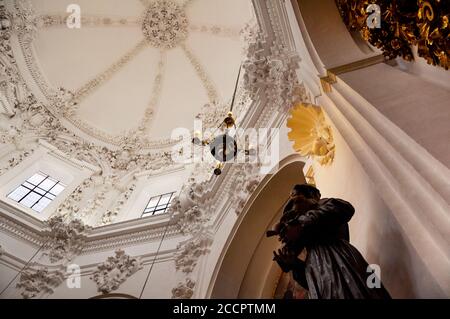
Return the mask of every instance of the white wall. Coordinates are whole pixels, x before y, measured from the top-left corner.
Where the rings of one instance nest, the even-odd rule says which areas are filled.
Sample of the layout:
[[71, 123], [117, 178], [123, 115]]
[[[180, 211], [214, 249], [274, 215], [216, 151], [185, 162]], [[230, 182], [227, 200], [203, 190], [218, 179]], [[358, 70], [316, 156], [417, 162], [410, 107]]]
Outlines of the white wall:
[[320, 190], [323, 197], [336, 197], [349, 201], [355, 208], [356, 212], [350, 223], [350, 235], [351, 243], [361, 252], [368, 262], [380, 265], [382, 282], [394, 298], [420, 298], [441, 297], [442, 293], [417, 254], [410, 246], [408, 238], [401, 230], [391, 212], [379, 195], [371, 180], [342, 137], [337, 129], [332, 124], [336, 148], [336, 153], [334, 161], [331, 166], [322, 166], [316, 163], [313, 164], [317, 186]]

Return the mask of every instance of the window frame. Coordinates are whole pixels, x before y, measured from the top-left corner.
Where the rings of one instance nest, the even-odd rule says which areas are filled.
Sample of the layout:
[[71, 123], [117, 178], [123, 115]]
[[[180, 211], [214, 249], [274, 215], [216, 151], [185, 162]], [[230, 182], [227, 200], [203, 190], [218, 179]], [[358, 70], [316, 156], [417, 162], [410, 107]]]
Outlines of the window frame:
[[[37, 213], [41, 214], [56, 198], [59, 195], [66, 189], [67, 185], [47, 174], [39, 170], [30, 176], [11, 191], [5, 197], [22, 206], [30, 209]], [[31, 194], [39, 197], [32, 205], [28, 205], [22, 202]], [[11, 197], [12, 194], [22, 188], [28, 190], [18, 199]], [[46, 199], [48, 202], [43, 208], [39, 210], [34, 207], [40, 203], [42, 199]], [[32, 180], [36, 175], [40, 175], [44, 178], [36, 184]], [[45, 181], [50, 181], [54, 183], [51, 187], [40, 187]], [[51, 191], [57, 186], [64, 187], [56, 194]]]
[[[148, 200], [146, 205], [141, 215], [141, 218], [152, 216], [162, 215], [166, 213], [168, 208], [169, 208], [172, 200], [173, 200], [175, 193], [176, 195], [176, 190], [172, 192], [164, 193], [159, 195], [153, 196]], [[161, 205], [159, 204], [162, 198], [167, 195], [170, 195], [169, 199], [167, 203]], [[156, 197], [158, 200], [155, 205], [149, 207], [149, 205]], [[162, 208], [159, 207], [162, 206]]]

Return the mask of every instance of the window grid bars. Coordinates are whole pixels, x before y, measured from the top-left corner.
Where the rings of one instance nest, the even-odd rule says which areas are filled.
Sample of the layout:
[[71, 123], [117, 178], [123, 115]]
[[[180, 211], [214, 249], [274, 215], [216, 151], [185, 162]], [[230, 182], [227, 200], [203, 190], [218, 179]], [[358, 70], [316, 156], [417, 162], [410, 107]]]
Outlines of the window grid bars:
[[[151, 197], [147, 204], [141, 217], [152, 216], [153, 216], [158, 212], [163, 212], [158, 214], [164, 214], [169, 207], [173, 196], [176, 192], [171, 192], [167, 193], [156, 196]], [[171, 195], [170, 196], [166, 204], [159, 205], [160, 202], [163, 197], [169, 195]], [[149, 207], [149, 204], [156, 198], [158, 198], [157, 204]]]
[[[22, 183], [6, 196], [10, 199], [10, 195], [14, 192], [19, 188], [22, 187], [28, 190], [28, 192], [18, 200], [12, 199], [19, 203], [21, 203], [29, 194], [33, 193], [39, 196], [39, 197], [31, 206], [23, 205], [34, 210], [33, 207], [37, 204], [44, 198], [45, 198], [51, 201], [56, 198], [57, 194], [52, 193], [51, 190], [55, 188], [55, 186], [59, 185], [65, 188], [64, 184], [52, 178], [48, 175], [39, 171], [39, 172], [35, 174]], [[39, 174], [46, 177], [36, 185], [30, 181], [32, 177]], [[40, 187], [38, 187], [48, 180], [52, 181], [56, 183], [47, 190]], [[45, 194], [42, 194], [36, 190], [38, 189]], [[29, 184], [33, 186], [32, 188], [25, 184]], [[48, 196], [50, 194], [54, 198]]]

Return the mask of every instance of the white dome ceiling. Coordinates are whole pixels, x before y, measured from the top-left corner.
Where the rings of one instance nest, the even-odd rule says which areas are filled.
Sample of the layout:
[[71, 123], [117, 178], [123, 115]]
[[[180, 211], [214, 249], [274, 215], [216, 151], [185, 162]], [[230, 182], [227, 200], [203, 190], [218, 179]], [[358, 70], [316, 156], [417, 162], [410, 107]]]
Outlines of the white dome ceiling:
[[178, 127], [192, 129], [194, 118], [206, 103], [227, 103], [232, 95], [239, 66], [244, 56], [244, 43], [240, 32], [254, 17], [251, 0], [189, 0], [185, 2], [180, 0], [164, 1], [82, 0], [76, 1], [81, 9], [82, 24], [80, 29], [71, 29], [66, 26], [66, 8], [74, 1], [68, 0], [32, 0], [31, 4], [39, 22], [37, 33], [32, 42], [31, 54], [42, 79], [46, 82], [45, 86], [40, 85], [40, 89], [61, 87], [73, 93], [78, 104], [73, 107], [73, 114], [65, 118], [93, 137], [105, 136], [113, 138], [139, 129], [152, 140], [169, 137], [172, 130]]

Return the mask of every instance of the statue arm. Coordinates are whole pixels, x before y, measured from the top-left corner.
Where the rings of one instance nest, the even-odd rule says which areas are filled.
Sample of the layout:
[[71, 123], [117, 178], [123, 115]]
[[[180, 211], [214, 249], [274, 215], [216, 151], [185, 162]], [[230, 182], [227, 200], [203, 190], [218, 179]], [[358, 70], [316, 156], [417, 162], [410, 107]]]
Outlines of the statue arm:
[[317, 231], [324, 228], [330, 228], [332, 229], [340, 226], [350, 221], [355, 211], [353, 206], [349, 202], [339, 199], [330, 198], [332, 199], [327, 199], [315, 209], [309, 211], [305, 214], [298, 217], [297, 220], [302, 226], [303, 230], [308, 233]]

